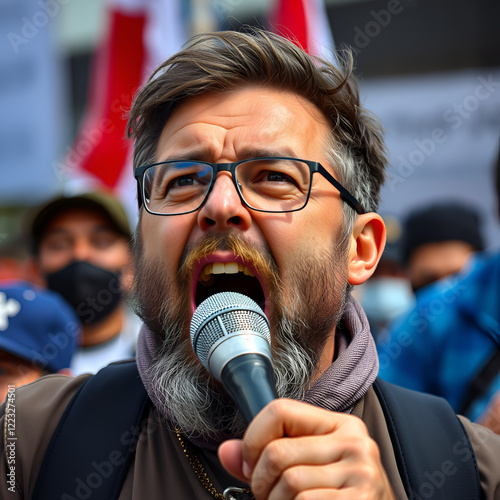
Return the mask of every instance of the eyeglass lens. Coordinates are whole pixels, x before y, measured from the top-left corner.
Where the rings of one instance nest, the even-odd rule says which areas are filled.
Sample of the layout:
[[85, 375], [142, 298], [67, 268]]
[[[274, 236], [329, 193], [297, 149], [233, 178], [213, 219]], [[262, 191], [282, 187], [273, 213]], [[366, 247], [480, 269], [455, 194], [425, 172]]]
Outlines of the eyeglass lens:
[[[260, 159], [246, 161], [238, 164], [235, 170], [236, 184], [246, 204], [255, 209], [279, 212], [297, 210], [305, 205], [309, 192], [311, 175], [309, 166], [302, 161], [287, 159]], [[214, 172], [211, 165], [202, 163], [181, 161], [183, 162], [171, 162], [155, 165], [146, 170], [144, 176], [144, 197], [147, 207], [151, 212], [161, 214], [175, 214], [193, 211], [201, 206], [209, 189]]]

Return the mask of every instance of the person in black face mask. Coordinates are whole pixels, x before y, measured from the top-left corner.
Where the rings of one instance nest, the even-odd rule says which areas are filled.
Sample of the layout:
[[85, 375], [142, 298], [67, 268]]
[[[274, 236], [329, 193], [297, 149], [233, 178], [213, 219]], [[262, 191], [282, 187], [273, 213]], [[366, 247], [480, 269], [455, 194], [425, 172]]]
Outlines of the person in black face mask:
[[94, 372], [110, 362], [134, 356], [136, 336], [138, 325], [134, 315], [129, 313], [124, 303], [124, 291], [130, 270], [131, 256], [129, 250], [130, 230], [129, 221], [123, 208], [115, 198], [103, 192], [94, 192], [70, 197], [59, 197], [50, 201], [38, 210], [31, 225], [31, 234], [33, 241], [34, 266], [42, 284], [61, 294], [77, 313], [83, 328], [82, 346], [76, 354], [72, 365], [73, 373]]

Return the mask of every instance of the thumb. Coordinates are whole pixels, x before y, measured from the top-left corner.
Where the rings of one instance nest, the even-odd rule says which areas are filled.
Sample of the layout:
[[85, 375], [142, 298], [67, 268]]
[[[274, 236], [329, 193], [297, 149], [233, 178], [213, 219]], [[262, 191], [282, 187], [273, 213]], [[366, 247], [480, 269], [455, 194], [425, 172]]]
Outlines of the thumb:
[[245, 483], [248, 479], [243, 472], [242, 451], [242, 441], [235, 439], [233, 440], [227, 440], [219, 446], [218, 452], [218, 456], [221, 463], [228, 472]]

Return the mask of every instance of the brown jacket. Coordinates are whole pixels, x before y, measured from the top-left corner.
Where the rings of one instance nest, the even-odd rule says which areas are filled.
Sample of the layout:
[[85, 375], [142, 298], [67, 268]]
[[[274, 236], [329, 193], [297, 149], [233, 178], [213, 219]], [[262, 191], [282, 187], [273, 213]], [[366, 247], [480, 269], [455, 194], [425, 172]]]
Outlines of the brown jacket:
[[[11, 401], [16, 413], [10, 412], [5, 417], [5, 402], [0, 408], [1, 420], [0, 425], [3, 430], [2, 447], [0, 461], [0, 499], [31, 499], [38, 473], [51, 437], [63, 412], [74, 393], [89, 375], [70, 378], [60, 375], [50, 375], [15, 391], [15, 399]], [[119, 499], [130, 500], [177, 498], [209, 499], [213, 498], [195, 475], [176, 434], [160, 423], [156, 410], [152, 406], [149, 411], [148, 427], [142, 431], [138, 441], [135, 458], [127, 474]], [[362, 418], [380, 449], [383, 464], [386, 470], [397, 499], [406, 499], [382, 410], [374, 392], [371, 388], [364, 398], [355, 405], [354, 414]], [[476, 454], [483, 489], [487, 500], [500, 500], [500, 437], [483, 428], [460, 417], [469, 435]], [[220, 467], [214, 454], [197, 452], [215, 489], [220, 492], [227, 486], [238, 486], [237, 482]], [[68, 498], [91, 498], [92, 483], [85, 483], [85, 477], [68, 493]], [[9, 423], [11, 431], [15, 414], [15, 441], [6, 440], [6, 431]], [[71, 449], [68, 449], [67, 460], [74, 460]], [[89, 435], [89, 447], [93, 440]], [[8, 472], [13, 465], [15, 471]]]

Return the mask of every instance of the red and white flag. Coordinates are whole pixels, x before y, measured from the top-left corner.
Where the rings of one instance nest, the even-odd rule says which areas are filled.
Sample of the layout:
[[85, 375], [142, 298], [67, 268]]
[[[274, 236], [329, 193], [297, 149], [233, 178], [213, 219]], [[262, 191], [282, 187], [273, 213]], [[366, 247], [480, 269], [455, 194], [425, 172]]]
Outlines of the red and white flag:
[[272, 20], [272, 30], [284, 36], [300, 46], [310, 54], [322, 57], [331, 60], [334, 55], [335, 46], [324, 2], [324, 0], [278, 0], [276, 6]]
[[133, 97], [139, 86], [155, 67], [179, 49], [188, 38], [188, 22], [183, 15], [182, 0], [108, 0], [108, 29], [95, 54], [91, 71], [87, 104], [85, 114], [78, 132], [65, 160], [69, 177], [66, 190], [75, 192], [84, 190], [107, 189], [121, 199], [132, 217], [136, 212], [135, 183], [131, 168], [131, 142], [126, 140], [126, 113], [131, 105]]

